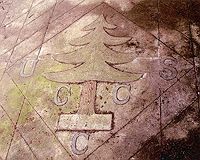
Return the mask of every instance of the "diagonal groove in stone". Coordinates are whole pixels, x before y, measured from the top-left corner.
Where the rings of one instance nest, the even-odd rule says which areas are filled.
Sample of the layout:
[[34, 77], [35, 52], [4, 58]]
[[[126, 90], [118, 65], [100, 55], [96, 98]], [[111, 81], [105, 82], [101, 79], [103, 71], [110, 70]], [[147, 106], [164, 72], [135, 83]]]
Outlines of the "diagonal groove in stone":
[[191, 69], [181, 77], [179, 78], [179, 80], [178, 80], [169, 87], [162, 92], [162, 94], [161, 94], [157, 97], [143, 109], [135, 116], [132, 118], [125, 124], [119, 129], [114, 133], [100, 145], [97, 147], [90, 153], [84, 158], [87, 159], [96, 151], [102, 147], [107, 143], [110, 141], [108, 140], [115, 138], [114, 136], [123, 129], [130, 124], [140, 115], [147, 109], [151, 106], [152, 103], [158, 99], [166, 92], [176, 84], [179, 82], [180, 79], [181, 79], [192, 70], [194, 69]]

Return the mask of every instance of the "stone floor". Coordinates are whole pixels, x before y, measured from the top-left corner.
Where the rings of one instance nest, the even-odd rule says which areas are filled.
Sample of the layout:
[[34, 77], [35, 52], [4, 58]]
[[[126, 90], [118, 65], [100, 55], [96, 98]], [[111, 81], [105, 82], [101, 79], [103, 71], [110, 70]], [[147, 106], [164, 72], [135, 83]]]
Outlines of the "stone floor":
[[19, 0], [0, 0], [0, 160], [97, 160], [200, 160], [200, 34], [200, 0], [194, 0]]

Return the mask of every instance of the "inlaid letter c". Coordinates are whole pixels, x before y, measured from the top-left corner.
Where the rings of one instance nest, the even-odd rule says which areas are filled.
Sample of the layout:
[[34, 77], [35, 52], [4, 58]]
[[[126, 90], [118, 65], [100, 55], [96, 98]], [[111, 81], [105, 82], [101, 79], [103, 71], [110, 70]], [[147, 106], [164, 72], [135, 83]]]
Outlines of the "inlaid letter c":
[[81, 150], [77, 149], [77, 144], [78, 138], [82, 136], [83, 137], [87, 140], [89, 140], [89, 135], [85, 133], [74, 133], [76, 134], [72, 137], [72, 141], [71, 148], [73, 153], [77, 155], [81, 155], [85, 153], [88, 149], [88, 145], [84, 146], [86, 147], [82, 149]]
[[129, 95], [124, 99], [119, 99], [118, 97], [118, 93], [121, 88], [126, 88], [129, 92], [130, 94], [131, 89], [131, 85], [118, 85], [120, 86], [116, 86], [113, 91], [113, 99], [114, 103], [119, 104], [117, 105], [122, 105], [127, 103], [130, 99], [130, 95]]

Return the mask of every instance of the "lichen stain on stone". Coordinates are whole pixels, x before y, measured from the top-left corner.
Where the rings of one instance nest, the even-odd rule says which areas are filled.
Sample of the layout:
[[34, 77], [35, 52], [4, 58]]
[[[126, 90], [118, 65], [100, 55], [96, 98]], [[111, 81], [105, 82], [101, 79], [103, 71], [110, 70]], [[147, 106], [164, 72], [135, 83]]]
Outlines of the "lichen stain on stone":
[[81, 87], [79, 85], [73, 84], [71, 85], [70, 85], [72, 92], [71, 97], [71, 101], [74, 105], [79, 103], [80, 99], [80, 93]]
[[23, 105], [23, 110], [20, 115], [20, 117], [18, 123], [18, 124], [23, 126], [24, 125], [27, 123], [29, 123], [28, 120], [31, 116], [33, 112], [33, 108], [30, 107], [30, 105], [26, 104]]
[[3, 119], [2, 117], [0, 125], [0, 150], [2, 151], [6, 149], [7, 147], [6, 143], [7, 145], [7, 143], [10, 139], [12, 135], [13, 129], [13, 127], [10, 120], [8, 119]]
[[14, 87], [12, 88], [8, 91], [7, 97], [8, 103], [8, 104], [10, 108], [19, 108], [22, 104], [23, 97], [18, 88]]
[[[80, 91], [80, 85], [72, 84], [71, 85], [67, 84], [61, 84], [50, 81], [43, 77], [42, 74], [44, 71], [44, 65], [43, 68], [40, 68], [36, 71], [42, 73], [37, 75], [39, 76], [34, 76], [29, 79], [22, 84], [23, 83], [17, 85], [24, 93], [28, 101], [23, 104], [23, 113], [22, 111], [20, 116], [19, 123], [19, 124], [24, 125], [25, 123], [29, 123], [27, 120], [34, 112], [33, 106], [37, 111], [41, 111], [44, 110], [49, 115], [47, 116], [49, 121], [55, 121], [56, 123], [59, 114], [62, 113], [68, 113], [73, 112], [78, 109], [77, 108], [79, 103]], [[18, 114], [22, 105], [23, 99], [24, 98], [18, 88], [14, 87], [8, 91], [8, 103], [10, 107], [14, 114]], [[64, 106], [56, 106], [53, 101], [57, 88], [63, 85], [70, 86], [71, 90], [71, 95], [65, 95], [68, 96], [68, 101], [66, 105]], [[65, 65], [54, 65], [50, 67], [45, 67], [50, 71], [58, 71], [62, 70]], [[32, 107], [30, 105], [31, 103]]]

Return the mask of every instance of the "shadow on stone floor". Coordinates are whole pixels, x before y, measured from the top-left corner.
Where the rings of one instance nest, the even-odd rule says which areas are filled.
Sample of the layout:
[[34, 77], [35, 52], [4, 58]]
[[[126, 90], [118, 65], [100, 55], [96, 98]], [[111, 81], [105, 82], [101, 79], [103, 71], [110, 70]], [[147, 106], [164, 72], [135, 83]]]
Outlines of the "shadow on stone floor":
[[[160, 134], [158, 138], [158, 136], [153, 136], [143, 144], [144, 146], [140, 152], [139, 151], [135, 158], [137, 160], [199, 160], [200, 158], [200, 113], [196, 106], [190, 105], [192, 106], [187, 107], [183, 112], [173, 119], [172, 123], [169, 126], [169, 128], [176, 128], [177, 126], [181, 126], [181, 123], [186, 125], [185, 126], [185, 127], [180, 128], [186, 132], [186, 136], [182, 138], [168, 138], [163, 134], [162, 140], [163, 138], [163, 141], [161, 145], [160, 138]], [[192, 123], [196, 123], [196, 125], [194, 128], [188, 129], [188, 124]], [[180, 136], [178, 132], [173, 134]]]
[[[177, 29], [180, 20], [189, 21], [199, 26], [200, 26], [200, 13], [199, 15], [200, 9], [200, 2], [198, 1], [192, 1], [191, 3], [187, 3], [187, 1], [178, 0], [174, 1], [170, 0], [166, 0], [164, 1], [160, 1], [159, 7], [161, 20], [164, 24], [164, 27], [166, 27], [170, 29]], [[158, 26], [153, 22], [157, 21], [158, 15], [158, 4], [157, 0], [145, 0], [135, 4], [131, 10], [126, 13], [128, 17], [140, 26], [144, 26], [146, 28], [150, 30], [156, 29]], [[188, 11], [189, 9], [193, 10], [189, 12]]]
[[[125, 13], [127, 17], [139, 26], [140, 26], [148, 31], [154, 31], [157, 29], [158, 25], [158, 20], [159, 16], [160, 16], [160, 21], [159, 27], [161, 28], [165, 28], [171, 30], [177, 30], [183, 33], [184, 31], [188, 32], [191, 28], [190, 29], [189, 24], [197, 26], [197, 35], [199, 39], [200, 31], [199, 29], [200, 25], [200, 2], [196, 0], [191, 1], [183, 0], [185, 1], [179, 0], [173, 0], [175, 1], [169, 0], [162, 1], [161, 0], [159, 4], [157, 0], [145, 0], [135, 4], [131, 10]], [[200, 43], [199, 43], [194, 36], [192, 40], [197, 47], [197, 48], [200, 48]], [[158, 12], [160, 12], [160, 15], [159, 14], [158, 16]], [[198, 50], [198, 56], [199, 54], [199, 49]]]

